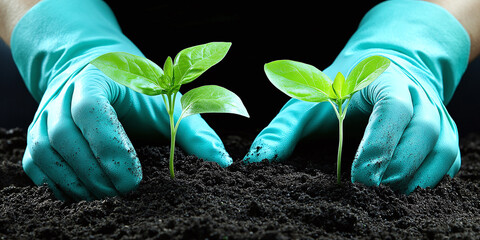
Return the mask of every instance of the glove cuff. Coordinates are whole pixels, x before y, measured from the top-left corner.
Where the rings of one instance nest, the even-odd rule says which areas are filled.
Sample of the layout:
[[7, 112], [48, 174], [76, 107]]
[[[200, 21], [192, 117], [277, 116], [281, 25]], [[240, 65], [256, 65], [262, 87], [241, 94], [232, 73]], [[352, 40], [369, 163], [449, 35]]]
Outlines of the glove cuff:
[[[415, 81], [420, 81], [420, 85], [436, 91], [441, 99], [445, 104], [449, 102], [467, 67], [470, 49], [470, 39], [467, 32], [458, 20], [445, 9], [433, 3], [415, 0], [392, 0], [381, 3], [369, 11], [362, 20], [359, 27], [337, 59], [343, 64], [348, 63], [352, 66], [361, 58], [371, 55], [383, 55], [402, 68]], [[425, 86], [424, 81], [429, 86]], [[428, 76], [424, 75], [429, 72]]]
[[26, 85], [34, 98], [39, 102], [49, 86], [58, 85], [52, 89], [57, 89], [69, 79], [77, 74], [89, 61], [106, 52], [119, 51], [126, 51], [137, 55], [141, 55], [140, 51], [123, 35], [113, 13], [106, 3], [100, 0], [42, 0], [25, 14], [14, 28], [11, 39], [11, 46], [13, 58]]

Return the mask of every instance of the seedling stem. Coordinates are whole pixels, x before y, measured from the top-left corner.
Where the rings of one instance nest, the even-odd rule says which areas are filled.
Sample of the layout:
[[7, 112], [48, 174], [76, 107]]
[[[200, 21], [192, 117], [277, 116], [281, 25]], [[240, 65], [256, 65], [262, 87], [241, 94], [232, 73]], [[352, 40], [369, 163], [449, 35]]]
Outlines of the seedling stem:
[[343, 108], [343, 104], [341, 103], [344, 101], [338, 101], [338, 100], [334, 102], [331, 100], [329, 100], [337, 116], [339, 123], [339, 141], [338, 145], [337, 164], [337, 183], [341, 185], [341, 160], [343, 145], [343, 122], [345, 118], [347, 111], [349, 101], [346, 101], [345, 108]]

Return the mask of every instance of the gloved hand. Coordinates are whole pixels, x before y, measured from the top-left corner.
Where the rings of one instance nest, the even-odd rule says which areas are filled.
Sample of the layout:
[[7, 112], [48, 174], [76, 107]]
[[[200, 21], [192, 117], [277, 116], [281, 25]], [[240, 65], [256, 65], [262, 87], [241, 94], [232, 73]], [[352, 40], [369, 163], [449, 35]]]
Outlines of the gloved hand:
[[[445, 104], [450, 100], [468, 64], [470, 41], [467, 33], [460, 23], [450, 13], [438, 6], [428, 2], [407, 0], [403, 1], [384, 1], [367, 13], [356, 32], [330, 67], [324, 71], [332, 80], [339, 71], [346, 76], [353, 67], [364, 58], [374, 55], [381, 55], [390, 59], [393, 63], [379, 78], [366, 88], [354, 95], [351, 100], [345, 121], [346, 126], [368, 121], [351, 169], [351, 181], [373, 186], [385, 184], [401, 192], [410, 193], [417, 187], [434, 187], [447, 174], [453, 177], [460, 168], [460, 157], [457, 127], [445, 108]], [[289, 157], [298, 142], [305, 137], [323, 135], [337, 129], [338, 121], [329, 102], [317, 104], [291, 99], [273, 120], [256, 138], [244, 160], [248, 162], [254, 162], [269, 159], [283, 160]], [[345, 132], [345, 141], [348, 141], [349, 132]]]
[[[141, 52], [122, 33], [113, 14], [107, 5], [101, 0], [43, 0], [32, 8], [18, 23], [12, 35], [11, 44], [13, 57], [28, 88], [36, 100], [40, 101], [39, 108], [28, 130], [27, 146], [23, 160], [23, 168], [35, 184], [47, 183], [59, 199], [94, 199], [126, 193], [135, 189], [143, 177], [140, 162], [127, 135], [143, 138], [168, 140], [170, 138], [169, 119], [161, 96], [151, 97], [137, 93], [121, 85], [115, 83], [92, 65], [88, 65], [89, 61], [107, 52], [122, 51], [142, 56]], [[215, 161], [224, 167], [230, 165], [232, 160], [225, 150], [223, 144], [217, 135], [200, 116], [196, 115], [185, 119], [181, 122], [177, 135], [177, 143], [187, 152], [209, 161]], [[175, 115], [177, 120], [181, 112], [178, 93]]]

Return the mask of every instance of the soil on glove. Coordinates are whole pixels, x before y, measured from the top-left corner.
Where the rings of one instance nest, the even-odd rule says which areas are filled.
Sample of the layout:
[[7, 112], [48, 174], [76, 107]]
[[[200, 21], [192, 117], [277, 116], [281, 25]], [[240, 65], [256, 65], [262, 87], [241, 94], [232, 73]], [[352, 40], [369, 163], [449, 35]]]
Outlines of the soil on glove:
[[264, 162], [246, 165], [240, 162], [252, 141], [251, 137], [228, 136], [224, 137], [226, 147], [234, 159], [233, 165], [227, 168], [187, 155], [180, 149], [176, 149], [176, 179], [171, 180], [168, 171], [168, 146], [143, 146], [136, 149], [142, 164], [144, 178], [138, 189], [129, 195], [88, 202], [63, 202], [57, 200], [46, 186], [35, 186], [24, 173], [21, 166], [21, 160], [26, 143], [24, 131], [20, 129], [0, 130], [0, 239], [260, 239], [349, 239], [376, 238], [383, 239], [410, 238], [441, 239], [445, 237], [472, 239], [479, 238], [480, 228], [480, 135], [471, 135], [461, 140], [462, 168], [456, 178], [445, 177], [435, 189], [418, 189], [408, 196], [394, 192], [386, 186], [370, 187], [349, 182], [348, 167], [350, 163], [344, 163], [343, 185], [337, 186], [335, 171], [336, 145], [327, 148], [330, 152], [319, 155], [312, 155], [308, 147], [298, 149], [290, 160], [280, 163]]

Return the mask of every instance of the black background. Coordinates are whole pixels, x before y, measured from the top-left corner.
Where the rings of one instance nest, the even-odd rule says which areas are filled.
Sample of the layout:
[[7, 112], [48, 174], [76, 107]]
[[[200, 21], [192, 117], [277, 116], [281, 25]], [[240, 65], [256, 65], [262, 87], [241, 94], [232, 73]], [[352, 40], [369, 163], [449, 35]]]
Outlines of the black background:
[[[205, 114], [204, 117], [215, 130], [226, 132], [244, 132], [257, 133], [276, 115], [288, 98], [269, 83], [263, 71], [263, 65], [270, 61], [281, 59], [290, 59], [309, 63], [321, 69], [326, 68], [332, 62], [356, 29], [361, 19], [367, 11], [381, 1], [351, 1], [347, 4], [343, 1], [331, 1], [323, 5], [313, 1], [308, 4], [297, 1], [278, 1], [274, 4], [259, 1], [255, 4], [244, 2], [239, 3], [226, 1], [222, 4], [201, 2], [195, 3], [188, 2], [154, 3], [146, 1], [107, 1], [114, 12], [125, 35], [137, 45], [147, 57], [162, 66], [166, 56], [174, 57], [180, 49], [213, 41], [226, 41], [234, 43], [224, 60], [212, 68], [195, 81], [182, 87], [181, 93], [200, 85], [213, 84], [223, 86], [233, 91], [242, 98], [251, 116], [250, 120], [233, 114]], [[0, 42], [0, 127], [27, 127], [36, 109], [36, 104], [27, 91], [19, 76], [8, 49], [4, 44]], [[457, 124], [462, 135], [472, 131], [479, 132], [480, 128], [476, 124], [480, 118], [476, 111], [480, 103], [476, 100], [480, 77], [480, 61], [477, 60], [470, 65], [452, 101], [447, 107]]]

